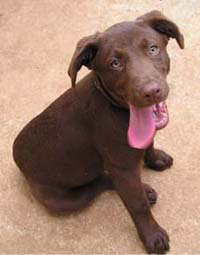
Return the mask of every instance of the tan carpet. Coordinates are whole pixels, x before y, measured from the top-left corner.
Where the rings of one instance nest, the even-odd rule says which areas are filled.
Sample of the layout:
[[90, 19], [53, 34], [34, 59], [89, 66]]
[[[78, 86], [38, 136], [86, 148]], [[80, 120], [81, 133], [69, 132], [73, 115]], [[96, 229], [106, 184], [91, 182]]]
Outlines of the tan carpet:
[[0, 0], [0, 253], [43, 253], [126, 254], [145, 253], [134, 226], [128, 214], [117, 195], [113, 192], [108, 192], [100, 196], [93, 205], [79, 214], [57, 218], [49, 215], [41, 205], [31, 196], [28, 186], [12, 160], [11, 148], [14, 138], [25, 124], [70, 86], [70, 81], [66, 71], [76, 43], [81, 37], [106, 28], [114, 23], [125, 20], [131, 20], [140, 15], [153, 9], [159, 9], [172, 19], [177, 22], [185, 36], [186, 47], [184, 51], [180, 50], [174, 40], [170, 41], [168, 49], [171, 59], [171, 72], [169, 76], [169, 82], [171, 86], [171, 93], [168, 100], [168, 104], [171, 120], [169, 126], [157, 135], [157, 141], [158, 147], [167, 150], [175, 159], [174, 167], [162, 173], [158, 173], [148, 170], [143, 170], [143, 179], [154, 187], [159, 195], [158, 203], [152, 210], [157, 220], [170, 234], [171, 254], [200, 254], [200, 136], [200, 86], [200, 0], [185, 1], [167, 0], [163, 1], [153, 0], [138, 1], [134, 0], [68, 0]]

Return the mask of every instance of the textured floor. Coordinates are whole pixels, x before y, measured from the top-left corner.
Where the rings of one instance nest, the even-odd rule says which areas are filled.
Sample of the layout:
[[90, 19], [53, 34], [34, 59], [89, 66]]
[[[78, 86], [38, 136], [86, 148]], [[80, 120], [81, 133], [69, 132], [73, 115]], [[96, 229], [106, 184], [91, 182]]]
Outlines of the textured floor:
[[63, 0], [0, 0], [0, 253], [38, 253], [127, 254], [145, 253], [134, 227], [128, 214], [117, 195], [113, 192], [106, 192], [98, 198], [93, 205], [81, 213], [63, 217], [51, 217], [40, 204], [31, 196], [28, 186], [12, 160], [11, 149], [14, 138], [25, 124], [70, 86], [70, 81], [66, 73], [67, 67], [73, 52], [76, 43], [81, 37], [106, 28], [114, 23], [125, 20], [130, 20], [152, 9], [159, 9], [172, 19], [177, 22], [185, 37], [186, 47], [184, 51], [180, 50], [174, 41], [170, 42], [168, 49], [171, 57], [171, 72], [168, 80], [171, 87], [171, 91], [168, 101], [168, 106], [170, 114], [170, 123], [166, 129], [158, 134], [156, 144], [170, 153], [175, 159], [174, 167], [162, 173], [158, 173], [145, 169], [143, 173], [143, 179], [154, 187], [160, 196], [157, 204], [152, 211], [158, 221], [170, 234], [171, 254], [200, 254], [200, 136], [200, 88], [200, 4], [200, 0], [182, 1], [170, 0], [166, 1], [150, 0], [141, 1], [131, 0], [75, 0], [71, 1]]

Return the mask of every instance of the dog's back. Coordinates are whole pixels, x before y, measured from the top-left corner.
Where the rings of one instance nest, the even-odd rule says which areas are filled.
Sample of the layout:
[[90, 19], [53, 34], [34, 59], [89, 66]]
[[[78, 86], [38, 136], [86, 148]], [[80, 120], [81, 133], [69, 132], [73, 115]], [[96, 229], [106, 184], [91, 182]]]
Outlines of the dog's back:
[[[68, 90], [51, 104], [51, 105], [26, 125], [15, 139], [13, 147], [13, 156], [15, 161], [19, 168], [28, 179], [36, 182], [49, 184], [57, 183], [55, 184], [66, 186], [73, 186], [85, 184], [83, 179], [80, 184], [78, 174], [80, 167], [88, 170], [92, 165], [94, 169], [98, 166], [95, 164], [94, 167], [92, 162], [99, 161], [97, 154], [94, 150], [92, 142], [92, 134], [93, 130], [92, 123], [95, 120], [93, 115], [96, 107], [93, 90], [90, 82], [91, 74], [82, 80], [77, 88]], [[77, 173], [77, 178], [71, 177], [75, 170]]]

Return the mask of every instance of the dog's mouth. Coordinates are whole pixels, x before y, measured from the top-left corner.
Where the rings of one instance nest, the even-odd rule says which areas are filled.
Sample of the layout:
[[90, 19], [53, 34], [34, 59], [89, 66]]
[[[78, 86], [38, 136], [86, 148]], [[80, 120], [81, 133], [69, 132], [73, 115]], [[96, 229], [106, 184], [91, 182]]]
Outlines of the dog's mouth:
[[168, 124], [169, 118], [166, 102], [164, 101], [157, 104], [154, 104], [153, 107], [153, 116], [155, 123], [156, 129], [158, 130], [163, 128]]
[[164, 128], [168, 123], [169, 120], [167, 108], [165, 101], [162, 102], [158, 103], [157, 103], [151, 106], [145, 107], [135, 107], [134, 105], [130, 104], [129, 105], [130, 115], [128, 133], [128, 141], [130, 146], [134, 148], [141, 149], [146, 149], [153, 141], [154, 136], [157, 130]]

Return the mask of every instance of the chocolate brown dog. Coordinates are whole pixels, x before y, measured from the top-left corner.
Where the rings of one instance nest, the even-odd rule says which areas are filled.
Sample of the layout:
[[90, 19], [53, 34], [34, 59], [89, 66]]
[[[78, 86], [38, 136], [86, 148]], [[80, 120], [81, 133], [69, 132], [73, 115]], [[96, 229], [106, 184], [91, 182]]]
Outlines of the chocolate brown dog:
[[[92, 199], [106, 189], [115, 188], [134, 221], [140, 237], [148, 253], [165, 253], [169, 248], [169, 239], [167, 233], [160, 227], [151, 214], [150, 205], [156, 202], [156, 193], [151, 187], [141, 182], [140, 173], [143, 159], [149, 167], [158, 170], [163, 170], [171, 166], [173, 161], [171, 157], [162, 151], [153, 149], [153, 140], [156, 130], [165, 127], [168, 121], [168, 115], [165, 103], [169, 90], [166, 78], [169, 71], [170, 63], [166, 48], [169, 38], [175, 38], [180, 48], [184, 49], [184, 39], [177, 26], [158, 11], [153, 11], [133, 21], [120, 23], [111, 27], [103, 33], [99, 33], [83, 38], [78, 44], [70, 64], [69, 71], [73, 88], [69, 89], [40, 114], [24, 127], [14, 142], [13, 151], [14, 160], [28, 181], [34, 194], [48, 209], [59, 212], [73, 211], [87, 206]], [[93, 70], [75, 86], [77, 73], [83, 65]]]

